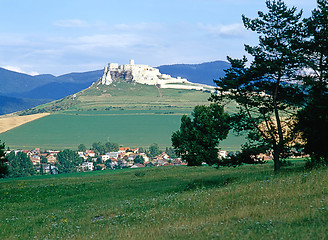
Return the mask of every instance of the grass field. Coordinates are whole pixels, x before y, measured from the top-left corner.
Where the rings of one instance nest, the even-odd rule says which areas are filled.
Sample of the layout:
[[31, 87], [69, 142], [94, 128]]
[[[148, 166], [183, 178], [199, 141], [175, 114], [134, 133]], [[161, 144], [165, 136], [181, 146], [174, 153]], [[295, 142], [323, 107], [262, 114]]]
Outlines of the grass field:
[[[4, 141], [8, 147], [15, 149], [19, 148], [28, 149], [39, 147], [43, 149], [61, 149], [65, 148], [76, 149], [78, 145], [82, 143], [89, 147], [93, 142], [100, 142], [112, 141], [124, 146], [133, 147], [147, 147], [156, 142], [162, 149], [171, 146], [171, 132], [179, 130], [181, 115], [190, 114], [196, 105], [209, 104], [210, 93], [193, 90], [165, 89], [158, 89], [154, 86], [127, 83], [123, 81], [118, 81], [108, 86], [95, 84], [89, 88], [76, 94], [54, 102], [39, 106], [32, 110], [28, 110], [24, 114], [29, 114], [33, 112], [52, 112], [50, 116], [31, 122], [7, 132], [0, 134], [0, 140]], [[244, 138], [231, 135], [221, 143], [221, 149], [229, 151], [235, 151], [240, 149], [240, 145], [244, 142]], [[233, 111], [235, 106], [231, 104], [227, 106], [227, 111]]]
[[271, 164], [255, 166], [244, 166], [237, 168], [222, 168], [218, 170], [210, 167], [167, 167], [143, 169], [94, 172], [0, 180], [0, 239], [200, 239], [328, 239], [328, 172], [327, 168], [306, 172], [302, 170], [302, 163], [296, 163], [274, 175]]
[[[0, 139], [5, 142], [7, 146], [15, 149], [19, 148], [30, 149], [37, 147], [44, 149], [52, 148], [53, 149], [60, 149], [67, 148], [76, 149], [79, 144], [83, 142], [86, 146], [90, 146], [94, 142], [105, 142], [109, 140], [125, 146], [134, 147], [148, 147], [153, 143], [157, 143], [163, 149], [168, 146], [171, 146], [171, 138], [172, 132], [178, 130], [180, 126], [180, 121], [183, 111], [168, 114], [165, 110], [160, 111], [148, 110], [140, 111], [134, 110], [130, 111], [124, 110], [116, 111], [73, 111], [63, 112], [59, 114], [53, 114], [26, 124], [4, 133], [0, 134]], [[231, 134], [228, 139], [222, 142], [221, 148], [225, 150], [234, 151], [238, 150], [244, 139], [241, 137], [236, 137]]]

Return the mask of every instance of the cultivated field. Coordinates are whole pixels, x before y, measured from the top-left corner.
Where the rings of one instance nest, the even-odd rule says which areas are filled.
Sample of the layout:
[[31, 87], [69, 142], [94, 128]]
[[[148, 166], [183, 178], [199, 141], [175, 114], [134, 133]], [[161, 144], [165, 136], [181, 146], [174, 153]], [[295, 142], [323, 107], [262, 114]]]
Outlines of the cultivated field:
[[27, 123], [46, 116], [50, 114], [48, 113], [39, 113], [41, 114], [36, 114], [24, 116], [19, 116], [11, 114], [3, 116], [0, 117], [0, 133], [2, 133], [10, 130]]
[[307, 172], [302, 170], [301, 163], [284, 169], [278, 174], [273, 173], [271, 164], [255, 166], [243, 166], [239, 168], [222, 168], [218, 170], [210, 167], [168, 167], [94, 172], [0, 180], [0, 239], [200, 239], [327, 239], [328, 203], [328, 168]]
[[[45, 118], [39, 119], [4, 133], [0, 134], [0, 139], [6, 143], [10, 148], [15, 148], [31, 149], [35, 147], [40, 147], [43, 149], [62, 149], [67, 148], [76, 149], [79, 144], [84, 143], [88, 148], [94, 142], [104, 142], [108, 141], [115, 142], [121, 145], [132, 147], [148, 147], [153, 143], [157, 143], [162, 148], [171, 146], [171, 138], [172, 132], [178, 130], [180, 126], [180, 120], [183, 112], [172, 112], [148, 110], [142, 111], [134, 111], [120, 110], [118, 111], [88, 111], [84, 112], [78, 111], [72, 111], [53, 114]], [[239, 149], [244, 140], [242, 137], [236, 137], [231, 134], [228, 139], [222, 142], [222, 149], [234, 151]]]

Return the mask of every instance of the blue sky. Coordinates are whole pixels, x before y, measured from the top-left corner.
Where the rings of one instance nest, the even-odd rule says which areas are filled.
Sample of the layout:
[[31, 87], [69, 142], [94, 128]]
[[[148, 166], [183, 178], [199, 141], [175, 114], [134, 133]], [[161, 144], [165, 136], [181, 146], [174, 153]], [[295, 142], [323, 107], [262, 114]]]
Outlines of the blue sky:
[[[243, 44], [255, 45], [257, 41], [257, 35], [244, 29], [241, 20], [242, 13], [251, 18], [257, 17], [257, 10], [265, 11], [265, 0], [123, 0], [58, 0], [54, 1], [40, 0], [0, 0], [0, 67], [31, 74], [46, 73], [57, 75], [73, 72], [80, 72], [101, 69], [110, 62], [115, 62], [121, 64], [128, 63], [129, 59], [135, 59], [136, 64], [144, 64], [155, 66], [166, 64], [185, 63], [198, 63], [217, 60], [226, 60], [226, 56], [240, 58], [244, 53]], [[316, 0], [285, 0], [287, 4], [304, 10], [304, 16], [308, 16], [316, 4]]]

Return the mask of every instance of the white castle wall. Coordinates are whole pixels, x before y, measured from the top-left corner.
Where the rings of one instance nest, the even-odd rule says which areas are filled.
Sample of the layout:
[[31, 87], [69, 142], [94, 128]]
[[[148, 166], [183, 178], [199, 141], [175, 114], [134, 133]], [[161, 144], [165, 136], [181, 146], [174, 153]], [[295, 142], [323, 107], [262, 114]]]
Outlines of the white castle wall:
[[[105, 67], [103, 75], [101, 79], [101, 84], [110, 85], [113, 81], [111, 76], [111, 72], [115, 72], [119, 73], [130, 72], [133, 78], [132, 80], [138, 83], [143, 84], [152, 85], [156, 85], [162, 88], [188, 89], [203, 90], [206, 88], [215, 88], [208, 86], [199, 84], [195, 84], [190, 82], [186, 79], [178, 77], [179, 78], [174, 78], [169, 75], [165, 74], [161, 74], [158, 69], [151, 67], [147, 65], [135, 65], [134, 60], [130, 60], [130, 64], [120, 65], [116, 63], [109, 63], [107, 68]], [[189, 84], [187, 85], [181, 85], [183, 84]]]

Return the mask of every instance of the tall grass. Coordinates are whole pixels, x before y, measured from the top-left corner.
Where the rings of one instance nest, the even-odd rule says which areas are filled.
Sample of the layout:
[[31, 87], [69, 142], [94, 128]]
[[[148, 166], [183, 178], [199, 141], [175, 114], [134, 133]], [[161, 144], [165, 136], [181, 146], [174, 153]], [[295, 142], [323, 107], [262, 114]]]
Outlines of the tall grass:
[[0, 181], [0, 230], [0, 239], [328, 239], [327, 229], [328, 211], [327, 199], [328, 195], [328, 168], [305, 172], [298, 165], [287, 168], [279, 174], [273, 174], [271, 164], [259, 166], [243, 166], [239, 168], [226, 168], [216, 169], [208, 167], [170, 167], [117, 171], [108, 171], [95, 173], [66, 175], [62, 176], [18, 179]]

